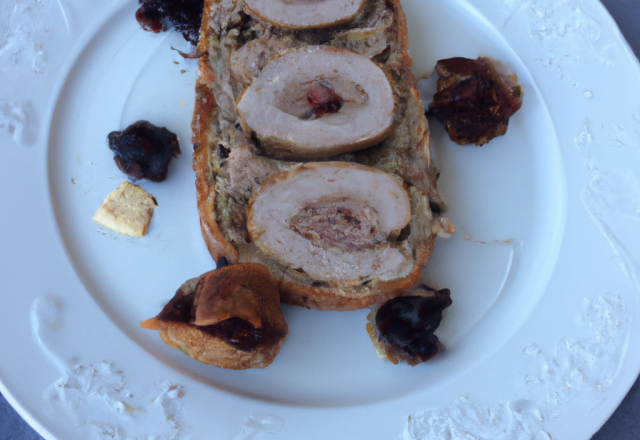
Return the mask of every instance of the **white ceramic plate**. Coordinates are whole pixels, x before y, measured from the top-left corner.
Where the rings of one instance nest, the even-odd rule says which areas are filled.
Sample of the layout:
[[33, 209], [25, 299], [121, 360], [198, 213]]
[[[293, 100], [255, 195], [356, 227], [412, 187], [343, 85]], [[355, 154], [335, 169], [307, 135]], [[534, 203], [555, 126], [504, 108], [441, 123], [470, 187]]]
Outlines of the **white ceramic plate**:
[[[215, 267], [200, 237], [189, 146], [195, 65], [170, 48], [188, 49], [180, 34], [146, 34], [134, 20], [135, 2], [68, 1], [55, 3], [31, 0], [1, 7], [0, 66], [4, 86], [0, 94], [2, 213], [0, 340], [2, 392], [46, 439], [132, 438], [255, 439], [388, 439], [477, 438], [504, 439], [589, 438], [611, 414], [639, 373], [640, 353], [630, 350], [640, 339], [637, 320], [640, 265], [640, 106], [631, 99], [640, 93], [639, 66], [603, 7], [594, 0], [483, 1], [404, 0], [416, 76], [431, 72], [438, 58], [490, 56], [515, 71], [525, 91], [524, 106], [512, 119], [507, 134], [480, 148], [452, 145], [438, 123], [432, 120], [432, 146], [441, 175], [439, 185], [458, 233], [438, 242], [422, 278], [431, 286], [451, 288], [454, 302], [437, 333], [448, 351], [416, 368], [379, 361], [364, 328], [367, 310], [347, 313], [313, 311], [284, 306], [291, 333], [274, 363], [263, 371], [228, 371], [197, 363], [161, 342], [156, 333], [139, 329], [139, 322], [156, 314], [183, 281]], [[142, 118], [177, 132], [184, 153], [171, 164], [169, 179], [162, 183], [141, 182], [160, 202], [147, 236], [134, 240], [97, 227], [90, 218], [104, 197], [126, 179], [113, 162], [105, 135]], [[429, 81], [419, 84], [428, 96]]]

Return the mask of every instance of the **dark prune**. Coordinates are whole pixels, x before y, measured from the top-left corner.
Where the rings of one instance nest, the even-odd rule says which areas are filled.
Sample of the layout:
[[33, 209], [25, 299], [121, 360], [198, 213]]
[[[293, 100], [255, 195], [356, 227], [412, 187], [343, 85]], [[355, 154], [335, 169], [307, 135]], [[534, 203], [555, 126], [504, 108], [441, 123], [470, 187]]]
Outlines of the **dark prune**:
[[420, 286], [425, 290], [429, 291], [430, 296], [409, 296], [399, 297], [389, 300], [380, 307], [375, 317], [375, 321], [380, 337], [380, 341], [387, 345], [387, 351], [393, 358], [405, 360], [412, 365], [428, 360], [441, 349], [441, 345], [434, 333], [441, 321], [443, 309], [451, 305], [450, 291], [446, 289], [436, 291]]
[[166, 321], [177, 322], [187, 324], [192, 320], [192, 312], [195, 296], [193, 293], [183, 291], [183, 289], [179, 289], [174, 296], [165, 306], [157, 318], [162, 321]]
[[136, 11], [136, 19], [145, 30], [157, 33], [163, 31], [173, 28], [182, 33], [185, 39], [195, 45], [198, 45], [200, 28], [204, 5], [204, 0], [140, 0], [141, 7]]
[[474, 143], [479, 146], [485, 144], [495, 137], [506, 133], [510, 117], [521, 107], [523, 92], [521, 86], [515, 84], [508, 78], [502, 78], [490, 60], [482, 57], [476, 60], [459, 57], [437, 61], [436, 69], [439, 76], [437, 82], [437, 91], [426, 112], [426, 116], [436, 116], [443, 124], [451, 139], [460, 145]]
[[286, 336], [286, 332], [267, 325], [260, 327], [256, 327], [247, 321], [237, 317], [233, 317], [213, 325], [205, 326], [195, 326], [199, 329], [213, 336], [221, 339], [241, 351], [251, 351], [262, 345], [270, 345]]
[[316, 118], [319, 118], [328, 113], [337, 113], [342, 106], [343, 100], [332, 88], [328, 87], [321, 83], [315, 83], [308, 92], [307, 99], [308, 103], [312, 106]]
[[262, 344], [270, 344], [286, 335], [286, 333], [271, 326], [256, 327], [247, 321], [237, 317], [232, 317], [213, 325], [199, 326], [192, 324], [194, 313], [194, 294], [185, 295], [179, 290], [171, 301], [166, 305], [158, 316], [158, 320], [165, 321], [176, 322], [193, 326], [210, 335], [221, 339], [240, 350], [245, 351], [249, 351], [254, 349]]
[[220, 161], [230, 158], [229, 157], [231, 149], [227, 148], [221, 144], [219, 144], [218, 147], [218, 156]]
[[222, 257], [217, 261], [216, 266], [217, 264], [217, 269], [219, 269], [231, 265], [225, 257]]
[[119, 169], [129, 176], [134, 180], [145, 178], [157, 182], [163, 181], [167, 175], [170, 160], [181, 153], [177, 136], [163, 127], [157, 127], [146, 121], [138, 121], [121, 132], [113, 131], [108, 136], [109, 147], [116, 153], [114, 159]]

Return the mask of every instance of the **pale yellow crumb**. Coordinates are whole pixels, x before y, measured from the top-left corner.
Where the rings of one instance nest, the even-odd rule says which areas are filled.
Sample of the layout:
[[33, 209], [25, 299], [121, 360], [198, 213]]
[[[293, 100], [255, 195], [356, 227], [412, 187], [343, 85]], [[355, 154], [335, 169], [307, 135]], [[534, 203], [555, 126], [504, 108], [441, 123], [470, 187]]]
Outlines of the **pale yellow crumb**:
[[154, 209], [158, 206], [154, 197], [142, 188], [127, 181], [125, 181], [115, 190], [107, 196], [92, 218], [97, 223], [114, 231], [131, 236], [139, 237], [145, 235], [149, 224], [152, 218]]

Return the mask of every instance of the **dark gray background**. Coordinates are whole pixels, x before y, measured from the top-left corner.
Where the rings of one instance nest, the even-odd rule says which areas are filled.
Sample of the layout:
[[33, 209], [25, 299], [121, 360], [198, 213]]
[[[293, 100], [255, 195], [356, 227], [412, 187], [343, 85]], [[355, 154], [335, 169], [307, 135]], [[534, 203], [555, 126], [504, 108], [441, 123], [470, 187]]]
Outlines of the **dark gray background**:
[[[593, 440], [640, 440], [640, 378], [634, 385], [619, 407], [609, 420], [593, 438]], [[607, 7], [619, 25], [624, 35], [637, 56], [640, 56], [640, 0], [602, 0], [603, 4]], [[42, 438], [26, 423], [19, 416], [0, 394], [0, 440], [41, 440]]]

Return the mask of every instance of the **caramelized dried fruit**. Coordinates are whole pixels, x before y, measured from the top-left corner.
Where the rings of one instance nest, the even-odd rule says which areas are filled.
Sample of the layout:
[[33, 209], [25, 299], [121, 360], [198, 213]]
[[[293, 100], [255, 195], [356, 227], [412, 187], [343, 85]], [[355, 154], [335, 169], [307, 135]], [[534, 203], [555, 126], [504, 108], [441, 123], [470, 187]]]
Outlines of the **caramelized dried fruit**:
[[113, 131], [108, 136], [109, 146], [115, 153], [114, 159], [119, 169], [134, 180], [145, 178], [157, 182], [163, 181], [167, 175], [170, 160], [181, 153], [177, 136], [165, 128], [158, 127], [146, 121], [138, 121], [121, 132]]
[[391, 360], [404, 360], [412, 365], [426, 361], [443, 348], [434, 333], [441, 321], [443, 309], [451, 305], [450, 291], [446, 289], [435, 291], [425, 286], [418, 286], [410, 293], [417, 293], [421, 289], [426, 294], [422, 295], [413, 295], [394, 298], [381, 305], [375, 316], [375, 321], [379, 342], [384, 345], [387, 357]]
[[[250, 274], [243, 265], [221, 266], [217, 270], [202, 276], [197, 289], [193, 294], [186, 294], [180, 289], [163, 309], [157, 318], [161, 321], [177, 322], [193, 326], [208, 334], [224, 341], [242, 351], [250, 351], [262, 344], [272, 344], [286, 335], [286, 331], [275, 327], [268, 322], [263, 322], [259, 315], [261, 311], [251, 310], [260, 306], [253, 299], [253, 295], [261, 295], [262, 292], [253, 292], [258, 285], [252, 280], [242, 279]], [[207, 325], [197, 325], [198, 318], [202, 321], [202, 312], [206, 308], [205, 321], [218, 321], [213, 324]], [[212, 319], [212, 312], [216, 315], [227, 312], [225, 316], [217, 316]], [[254, 321], [257, 325], [252, 324], [249, 320]], [[201, 313], [197, 313], [199, 306]], [[239, 314], [244, 317], [233, 316]]]
[[185, 282], [157, 316], [141, 323], [142, 328], [160, 330], [160, 337], [168, 344], [179, 349], [196, 360], [221, 367], [234, 369], [263, 368], [270, 364], [276, 356], [288, 333], [288, 327], [281, 312], [279, 294], [277, 282], [265, 266], [253, 263], [246, 263], [221, 267]]
[[342, 98], [331, 88], [321, 83], [316, 83], [310, 89], [307, 96], [307, 101], [312, 107], [316, 117], [318, 118], [328, 113], [330, 114], [338, 112], [342, 106], [343, 102]]
[[261, 326], [257, 327], [242, 318], [236, 317], [232, 317], [212, 325], [198, 326], [191, 322], [195, 319], [194, 294], [184, 296], [179, 290], [174, 297], [164, 308], [158, 316], [159, 321], [174, 322], [191, 325], [212, 336], [217, 337], [238, 349], [244, 351], [248, 351], [253, 350], [261, 344], [271, 344], [275, 341], [283, 337], [286, 333], [271, 326]]
[[474, 143], [479, 146], [485, 144], [495, 137], [505, 134], [507, 130], [509, 119], [522, 105], [523, 89], [509, 79], [501, 76], [489, 59], [481, 58], [474, 60], [460, 57], [437, 61], [436, 68], [439, 78], [437, 82], [437, 91], [426, 113], [427, 116], [436, 116], [444, 125], [451, 139], [460, 145]]
[[199, 34], [204, 5], [204, 0], [140, 0], [141, 7], [136, 12], [136, 19], [145, 30], [156, 33], [173, 28], [182, 33], [185, 39], [195, 45], [197, 45], [199, 40]]

